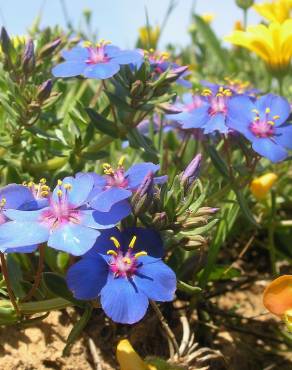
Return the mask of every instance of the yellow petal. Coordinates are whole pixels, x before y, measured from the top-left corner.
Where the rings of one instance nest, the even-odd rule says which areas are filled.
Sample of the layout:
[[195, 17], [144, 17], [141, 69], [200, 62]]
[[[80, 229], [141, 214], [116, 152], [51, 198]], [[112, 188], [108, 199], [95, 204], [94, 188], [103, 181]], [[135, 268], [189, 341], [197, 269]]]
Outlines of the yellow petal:
[[291, 319], [292, 301], [292, 275], [283, 275], [276, 279], [271, 282], [266, 288], [263, 294], [263, 303], [267, 310], [276, 315], [281, 317], [282, 319], [285, 314], [289, 320]]
[[250, 185], [250, 189], [255, 198], [259, 200], [264, 199], [276, 181], [278, 177], [275, 173], [268, 173], [266, 174], [261, 176], [253, 180]]
[[135, 351], [131, 344], [127, 339], [122, 339], [124, 340], [120, 340], [117, 346], [117, 352], [116, 350], [117, 359], [119, 363], [120, 367], [120, 370], [157, 370], [156, 366], [149, 365], [140, 358], [140, 357]]

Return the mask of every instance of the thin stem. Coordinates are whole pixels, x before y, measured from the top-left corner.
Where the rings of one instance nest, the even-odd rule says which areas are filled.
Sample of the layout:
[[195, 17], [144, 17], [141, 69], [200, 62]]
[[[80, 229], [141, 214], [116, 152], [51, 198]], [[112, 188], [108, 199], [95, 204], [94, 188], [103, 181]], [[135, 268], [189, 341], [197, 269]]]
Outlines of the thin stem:
[[268, 243], [270, 258], [272, 273], [274, 276], [277, 275], [276, 260], [276, 251], [274, 239], [275, 225], [275, 220], [274, 220], [276, 213], [276, 195], [274, 191], [272, 191], [271, 194], [271, 202], [270, 215], [268, 225]]
[[243, 12], [243, 25], [245, 31], [247, 27], [248, 17], [248, 9], [244, 9]]
[[150, 303], [152, 307], [157, 315], [168, 337], [172, 343], [179, 358], [180, 354], [179, 347], [174, 334], [163, 315], [159, 308], [155, 302], [151, 300]]
[[45, 246], [43, 243], [39, 248], [39, 257], [38, 266], [35, 278], [34, 283], [27, 295], [24, 297], [22, 301], [29, 301], [34, 295], [39, 286], [41, 281], [41, 277], [44, 267], [45, 250]]
[[[110, 101], [110, 105], [113, 117], [115, 124], [117, 124], [117, 122], [118, 122], [116, 113], [115, 108]], [[106, 83], [105, 80], [102, 80], [102, 85], [105, 92], [107, 89]]]
[[18, 316], [20, 316], [20, 312], [12, 289], [10, 283], [9, 275], [6, 262], [5, 256], [1, 251], [0, 253], [1, 267], [3, 276], [5, 280], [6, 285], [8, 294], [11, 302], [14, 307], [16, 312]]
[[279, 77], [281, 76], [277, 77], [278, 87], [279, 95], [283, 96], [283, 77]]

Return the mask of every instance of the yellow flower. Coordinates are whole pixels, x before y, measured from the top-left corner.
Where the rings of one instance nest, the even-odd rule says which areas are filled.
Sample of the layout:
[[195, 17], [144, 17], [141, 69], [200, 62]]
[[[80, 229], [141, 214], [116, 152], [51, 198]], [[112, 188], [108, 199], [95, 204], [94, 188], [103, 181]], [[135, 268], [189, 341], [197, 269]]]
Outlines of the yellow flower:
[[212, 13], [203, 13], [201, 16], [202, 19], [208, 24], [212, 23], [213, 19], [214, 21], [215, 15]]
[[[26, 37], [28, 36], [23, 35], [19, 35], [17, 36], [11, 36], [11, 38], [10, 39], [12, 44], [15, 49], [16, 49], [20, 46], [26, 45], [25, 44], [28, 38]], [[2, 49], [0, 45], [0, 54], [2, 54]]]
[[251, 183], [250, 188], [252, 193], [257, 200], [261, 200], [265, 198], [275, 182], [277, 180], [278, 176], [274, 173], [268, 173], [266, 174], [254, 179]]
[[234, 22], [234, 27], [232, 28], [236, 31], [244, 31], [244, 28], [242, 22], [239, 20], [238, 20]]
[[139, 30], [139, 47], [146, 49], [152, 48], [156, 49], [160, 35], [160, 27], [158, 26], [154, 27], [148, 26], [149, 27], [145, 26], [146, 27], [141, 27]]
[[292, 331], [292, 275], [283, 275], [272, 281], [266, 288], [263, 294], [263, 303], [267, 310], [273, 314], [281, 318], [285, 323], [289, 331]]
[[158, 370], [155, 366], [147, 364], [147, 363], [143, 361], [140, 357], [135, 351], [131, 344], [127, 339], [122, 339], [124, 340], [120, 340], [117, 346], [117, 352], [116, 350], [117, 359], [119, 363], [120, 367], [120, 370]]
[[236, 45], [244, 47], [253, 52], [263, 59], [270, 71], [277, 76], [282, 75], [288, 72], [292, 55], [292, 19], [281, 23], [274, 22], [267, 26], [261, 24], [254, 26], [249, 26], [246, 31], [233, 31], [233, 33], [225, 38], [225, 40]]
[[272, 0], [272, 1], [260, 3], [253, 6], [254, 9], [263, 17], [270, 21], [275, 22], [279, 22], [281, 23], [288, 19], [290, 19], [290, 15], [292, 7], [292, 1], [290, 0]]

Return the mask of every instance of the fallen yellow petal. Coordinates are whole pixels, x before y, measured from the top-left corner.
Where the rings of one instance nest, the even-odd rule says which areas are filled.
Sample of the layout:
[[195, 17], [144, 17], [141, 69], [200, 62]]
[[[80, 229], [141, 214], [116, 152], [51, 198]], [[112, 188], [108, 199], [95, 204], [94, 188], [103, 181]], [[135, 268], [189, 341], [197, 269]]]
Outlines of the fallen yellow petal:
[[292, 275], [283, 275], [272, 281], [266, 288], [263, 294], [263, 303], [267, 310], [271, 312], [271, 313], [289, 321], [291, 320], [292, 300]]

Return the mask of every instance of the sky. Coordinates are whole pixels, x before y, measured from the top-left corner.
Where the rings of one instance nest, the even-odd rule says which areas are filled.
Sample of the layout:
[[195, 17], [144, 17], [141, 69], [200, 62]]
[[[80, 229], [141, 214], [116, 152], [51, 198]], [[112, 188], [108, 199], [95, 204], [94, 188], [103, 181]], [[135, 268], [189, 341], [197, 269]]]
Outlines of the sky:
[[[145, 24], [145, 6], [149, 14], [150, 24], [161, 24], [170, 0], [61, 0], [65, 2], [69, 18], [75, 26], [79, 25], [82, 12], [86, 8], [92, 10], [93, 16], [92, 20], [93, 28], [98, 31], [98, 36], [122, 47], [134, 47], [138, 28]], [[0, 23], [5, 26], [10, 34], [25, 34], [26, 29], [30, 26], [37, 15], [42, 12], [41, 25], [43, 26], [59, 24], [64, 27], [66, 23], [60, 0], [0, 0]], [[236, 7], [235, 0], [197, 0], [195, 7], [196, 13], [200, 14], [207, 13], [214, 13], [215, 17], [212, 26], [220, 37], [231, 32], [235, 21], [242, 19], [242, 11]], [[159, 47], [163, 47], [169, 42], [180, 45], [186, 45], [190, 40], [187, 30], [190, 24], [190, 11], [195, 0], [176, 0], [177, 5], [170, 17], [161, 39]], [[258, 17], [252, 9], [249, 16], [249, 23], [258, 23]]]

